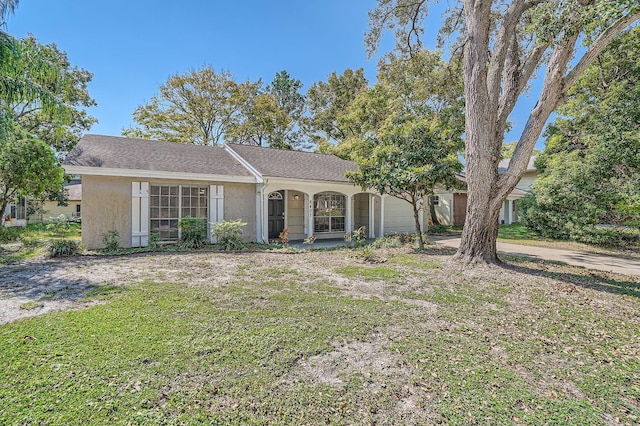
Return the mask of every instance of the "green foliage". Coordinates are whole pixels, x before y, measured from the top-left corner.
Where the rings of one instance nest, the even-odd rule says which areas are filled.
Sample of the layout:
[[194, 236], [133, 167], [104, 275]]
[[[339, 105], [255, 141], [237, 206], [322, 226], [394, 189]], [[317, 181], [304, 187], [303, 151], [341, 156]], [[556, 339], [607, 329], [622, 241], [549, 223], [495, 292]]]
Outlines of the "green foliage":
[[266, 88], [266, 92], [274, 97], [278, 108], [285, 113], [288, 118], [286, 121], [277, 122], [273, 130], [273, 134], [269, 136], [269, 146], [277, 148], [299, 149], [308, 147], [302, 131], [303, 119], [303, 115], [305, 107], [305, 97], [300, 92], [303, 85], [301, 81], [297, 79], [293, 79], [285, 69], [276, 74], [271, 84]]
[[352, 233], [351, 239], [352, 239], [354, 247], [357, 248], [362, 247], [368, 245], [367, 242], [367, 236], [368, 238], [366, 226], [361, 226], [361, 227], [354, 231]]
[[152, 251], [158, 251], [163, 249], [165, 247], [161, 244], [160, 235], [157, 233], [152, 233], [150, 235], [148, 243], [147, 248]]
[[307, 108], [309, 112], [309, 116], [305, 122], [305, 129], [315, 143], [319, 145], [319, 152], [331, 153], [334, 144], [343, 142], [352, 137], [359, 138], [363, 135], [361, 131], [345, 122], [349, 106], [358, 93], [365, 90], [368, 82], [364, 74], [364, 70], [361, 68], [356, 70], [346, 69], [341, 76], [334, 72], [328, 76], [327, 82], [317, 82], [312, 85], [307, 92], [306, 97]]
[[0, 226], [0, 243], [4, 243], [16, 241], [18, 240], [22, 232], [20, 228], [16, 227], [10, 227]]
[[80, 244], [77, 240], [65, 239], [52, 239], [49, 243], [49, 253], [50, 257], [56, 257], [75, 256], [79, 254], [81, 250]]
[[232, 221], [225, 220], [214, 224], [212, 228], [212, 234], [216, 237], [218, 245], [226, 251], [237, 251], [245, 248], [245, 243], [242, 237], [243, 228], [247, 223], [243, 222], [239, 219]]
[[180, 230], [180, 240], [179, 242], [180, 248], [189, 250], [202, 248], [207, 242], [207, 220], [202, 218], [193, 218], [188, 216], [183, 218], [177, 223]]
[[42, 141], [27, 135], [24, 131], [17, 132], [11, 137], [0, 141], [0, 211], [4, 211], [9, 203], [17, 196], [38, 198], [47, 191], [56, 190], [62, 186], [63, 180], [63, 171], [58, 165], [58, 161], [52, 149]]
[[272, 84], [264, 89], [262, 81], [237, 83], [231, 73], [224, 71], [218, 73], [208, 65], [201, 69], [171, 76], [159, 89], [160, 93], [152, 97], [149, 104], [140, 106], [133, 112], [133, 119], [139, 126], [123, 129], [123, 135], [130, 137], [206, 145], [215, 145], [223, 142], [264, 145], [280, 148], [300, 147], [299, 133], [295, 130], [300, 126], [302, 96], [298, 92], [301, 86], [300, 81], [291, 79], [286, 71], [278, 73]]
[[120, 233], [116, 230], [109, 230], [101, 235], [101, 240], [104, 246], [106, 251], [112, 252], [118, 250], [120, 246]]
[[51, 74], [45, 79], [48, 95], [56, 98], [57, 108], [53, 112], [45, 109], [38, 98], [25, 99], [19, 98], [14, 99], [6, 105], [13, 111], [13, 118], [20, 128], [24, 130], [34, 137], [46, 143], [59, 155], [65, 155], [73, 148], [82, 134], [88, 130], [98, 120], [87, 114], [86, 109], [96, 105], [95, 100], [89, 95], [87, 85], [92, 79], [92, 74], [86, 70], [72, 66], [67, 57], [66, 53], [58, 49], [55, 44], [42, 45], [32, 36], [19, 40], [18, 48], [22, 59], [14, 63], [16, 73], [23, 76], [29, 76], [34, 79], [34, 83], [44, 83], [37, 73], [33, 73], [34, 66], [45, 66], [51, 69]]
[[183, 74], [177, 74], [170, 77], [165, 84], [160, 86], [158, 94], [152, 97], [149, 104], [138, 107], [133, 114], [133, 119], [140, 127], [123, 129], [124, 136], [203, 145], [214, 145], [220, 143], [232, 116], [239, 110], [241, 103], [241, 88], [234, 80], [229, 72], [216, 72], [210, 65], [198, 70], [193, 69]]
[[[566, 116], [556, 119], [547, 132], [546, 150], [537, 158], [536, 165], [540, 174], [533, 187], [535, 197], [522, 202], [522, 221], [530, 228], [547, 237], [573, 239], [589, 243], [611, 245], [618, 241], [624, 246], [630, 238], [618, 226], [636, 226], [640, 221], [640, 108], [637, 100], [640, 96], [640, 64], [636, 61], [640, 51], [640, 29], [636, 28], [614, 42], [585, 73], [570, 92], [567, 104], [560, 110]], [[616, 225], [608, 228], [598, 227], [599, 224]]]
[[41, 245], [41, 241], [35, 233], [30, 232], [26, 231], [22, 231], [19, 235], [19, 239], [22, 244], [28, 249], [34, 249]]

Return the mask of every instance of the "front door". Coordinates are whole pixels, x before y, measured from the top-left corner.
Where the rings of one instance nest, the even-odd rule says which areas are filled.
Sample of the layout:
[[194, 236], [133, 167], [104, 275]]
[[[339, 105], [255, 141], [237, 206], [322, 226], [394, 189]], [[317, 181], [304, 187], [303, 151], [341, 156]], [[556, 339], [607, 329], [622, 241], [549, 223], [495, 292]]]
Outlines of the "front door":
[[280, 233], [284, 230], [284, 200], [283, 191], [269, 193], [268, 206], [268, 238], [271, 239], [279, 238]]

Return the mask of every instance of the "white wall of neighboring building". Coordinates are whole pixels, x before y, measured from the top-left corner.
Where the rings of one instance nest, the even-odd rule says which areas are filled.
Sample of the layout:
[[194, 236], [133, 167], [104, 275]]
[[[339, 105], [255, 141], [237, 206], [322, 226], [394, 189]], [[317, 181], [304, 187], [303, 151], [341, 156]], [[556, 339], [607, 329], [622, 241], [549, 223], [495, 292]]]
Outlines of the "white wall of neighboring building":
[[385, 234], [391, 234], [395, 232], [402, 233], [415, 233], [415, 226], [412, 206], [407, 202], [398, 198], [389, 196], [390, 197], [385, 197], [384, 204], [384, 230]]
[[[438, 203], [435, 207], [436, 213], [440, 221], [440, 224], [448, 226], [452, 224], [453, 198], [453, 192], [447, 192], [445, 193], [436, 194], [438, 197]], [[430, 215], [426, 216], [430, 218]]]

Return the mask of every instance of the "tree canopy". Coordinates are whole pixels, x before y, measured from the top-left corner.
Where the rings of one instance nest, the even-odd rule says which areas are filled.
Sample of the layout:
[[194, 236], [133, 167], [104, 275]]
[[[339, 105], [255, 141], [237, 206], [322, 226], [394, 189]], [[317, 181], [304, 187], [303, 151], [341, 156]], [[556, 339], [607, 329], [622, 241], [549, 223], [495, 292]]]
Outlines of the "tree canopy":
[[227, 142], [286, 148], [298, 147], [301, 143], [296, 135], [301, 115], [301, 103], [304, 99], [299, 92], [302, 83], [293, 79], [284, 71], [277, 74], [272, 84], [264, 88], [262, 81], [237, 83], [229, 71], [216, 72], [210, 65], [201, 69], [171, 76], [160, 88], [159, 94], [153, 96], [148, 104], [139, 106], [132, 115], [138, 126], [122, 129], [125, 136], [202, 145], [214, 145]]
[[[485, 264], [499, 262], [496, 246], [499, 213], [504, 201], [523, 175], [535, 144], [552, 112], [564, 101], [567, 91], [611, 41], [640, 18], [640, 3], [636, 1], [556, 0], [516, 0], [509, 2], [498, 0], [462, 0], [452, 3], [441, 26], [440, 38], [451, 40], [452, 56], [461, 54], [464, 72], [465, 104], [465, 149], [468, 203], [466, 219], [461, 243], [455, 258], [465, 263]], [[377, 5], [370, 13], [370, 29], [367, 40], [369, 52], [375, 51], [383, 33], [389, 29], [395, 33], [396, 47], [410, 55], [420, 47], [430, 2], [426, 0], [378, 0]], [[506, 171], [499, 174], [498, 165], [509, 118], [518, 100], [537, 77], [541, 73], [541, 87], [536, 95], [538, 100], [530, 112]]]
[[[84, 108], [96, 104], [87, 93], [87, 85], [92, 76], [86, 71], [71, 66], [64, 52], [59, 51], [55, 45], [40, 45], [33, 36], [18, 41], [5, 31], [0, 32], [0, 224], [4, 221], [4, 210], [16, 195], [39, 198], [46, 192], [54, 192], [62, 189], [63, 172], [58, 163], [58, 155], [66, 153], [77, 142], [80, 132], [89, 128], [95, 120], [86, 113]], [[17, 6], [17, 1], [0, 2], [0, 15], [2, 19]]]
[[390, 55], [379, 65], [378, 80], [374, 87], [362, 90], [348, 106], [342, 121], [351, 127], [360, 129], [361, 136], [341, 143], [335, 149], [336, 154], [356, 160], [359, 170], [347, 174], [348, 178], [365, 189], [372, 188], [382, 194], [388, 194], [404, 200], [412, 206], [419, 245], [422, 249], [424, 245], [419, 215], [428, 196], [432, 195], [438, 186], [449, 188], [459, 186], [456, 174], [461, 172], [462, 168], [458, 155], [463, 146], [461, 138], [464, 126], [462, 114], [462, 90], [460, 74], [441, 59], [438, 52], [421, 51], [409, 58]]
[[567, 104], [558, 110], [562, 115], [554, 121], [547, 132], [546, 148], [536, 161], [539, 177], [534, 185], [534, 198], [527, 203], [521, 215], [526, 224], [544, 235], [559, 238], [569, 238], [590, 242], [623, 243], [625, 239], [608, 228], [597, 227], [598, 224], [633, 226], [640, 226], [640, 104], [640, 65], [637, 60], [640, 55], [640, 29], [635, 28], [612, 43], [596, 60], [568, 93]]

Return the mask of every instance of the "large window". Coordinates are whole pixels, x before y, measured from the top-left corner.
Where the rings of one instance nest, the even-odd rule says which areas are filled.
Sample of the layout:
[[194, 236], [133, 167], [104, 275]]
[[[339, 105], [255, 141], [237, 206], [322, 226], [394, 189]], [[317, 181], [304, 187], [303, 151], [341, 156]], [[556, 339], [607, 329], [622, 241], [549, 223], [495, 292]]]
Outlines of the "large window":
[[344, 232], [345, 228], [345, 196], [340, 194], [332, 193], [321, 193], [314, 196], [314, 232]]
[[168, 185], [150, 185], [150, 201], [149, 199], [150, 210], [149, 216], [150, 222], [150, 234], [158, 234], [161, 241], [177, 241], [179, 237], [178, 223], [181, 218], [187, 217], [207, 219], [208, 209], [208, 187]]

